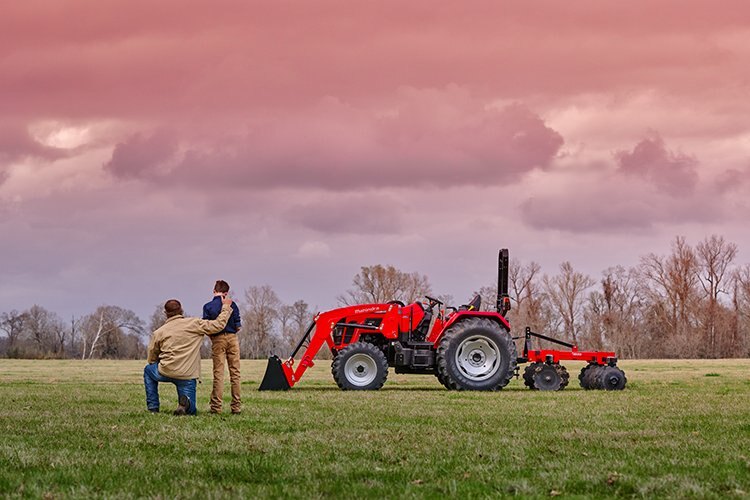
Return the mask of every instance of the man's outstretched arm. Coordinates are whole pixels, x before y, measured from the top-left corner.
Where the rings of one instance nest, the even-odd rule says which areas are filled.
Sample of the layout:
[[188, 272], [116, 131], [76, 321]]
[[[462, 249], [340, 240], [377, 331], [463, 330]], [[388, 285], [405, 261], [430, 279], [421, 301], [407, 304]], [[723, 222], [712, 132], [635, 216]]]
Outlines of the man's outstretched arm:
[[199, 333], [209, 335], [217, 333], [224, 329], [232, 312], [232, 301], [229, 297], [222, 300], [222, 309], [218, 316], [215, 320], [206, 320], [204, 319], [196, 320], [196, 325]]

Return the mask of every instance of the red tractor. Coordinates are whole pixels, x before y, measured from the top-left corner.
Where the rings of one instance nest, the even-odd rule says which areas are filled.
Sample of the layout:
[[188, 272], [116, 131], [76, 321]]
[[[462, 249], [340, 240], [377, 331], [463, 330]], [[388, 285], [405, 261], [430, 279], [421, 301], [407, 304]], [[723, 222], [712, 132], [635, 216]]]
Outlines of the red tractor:
[[[505, 316], [510, 309], [508, 290], [508, 249], [502, 249], [499, 256], [496, 312], [480, 312], [480, 297], [476, 296], [469, 304], [457, 308], [447, 307], [438, 299], [427, 296], [427, 303], [415, 302], [409, 305], [396, 301], [380, 304], [354, 305], [317, 314], [289, 358], [283, 362], [276, 356], [270, 357], [260, 390], [285, 390], [294, 386], [308, 368], [314, 365], [314, 357], [325, 343], [333, 354], [332, 375], [339, 387], [344, 390], [375, 390], [382, 387], [392, 366], [396, 373], [434, 374], [446, 388], [454, 390], [499, 390], [508, 384], [513, 376], [518, 376], [518, 364], [530, 362], [524, 373], [524, 380], [528, 388], [542, 390], [562, 390], [568, 383], [568, 373], [559, 362], [563, 360], [588, 361], [579, 378], [583, 388], [622, 389], [626, 382], [624, 374], [616, 365], [615, 352], [579, 352], [576, 346], [526, 330], [523, 357], [517, 357], [515, 338], [510, 335], [510, 326]], [[533, 336], [568, 347], [569, 351], [531, 349]], [[299, 364], [295, 368], [295, 356], [306, 345]]]

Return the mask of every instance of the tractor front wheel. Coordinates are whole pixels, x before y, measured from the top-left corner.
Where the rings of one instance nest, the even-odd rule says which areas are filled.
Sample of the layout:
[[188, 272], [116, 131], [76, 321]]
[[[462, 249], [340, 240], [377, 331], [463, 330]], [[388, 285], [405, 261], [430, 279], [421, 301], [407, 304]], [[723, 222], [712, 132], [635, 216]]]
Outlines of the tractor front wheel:
[[363, 342], [356, 342], [339, 351], [332, 363], [332, 374], [338, 386], [343, 390], [379, 390], [385, 382], [388, 374], [388, 364], [384, 353], [374, 345]]
[[449, 389], [460, 390], [498, 390], [508, 384], [514, 373], [517, 360], [515, 344], [507, 331], [494, 321], [484, 318], [470, 318], [453, 325], [445, 333], [437, 350], [437, 363], [438, 377]]

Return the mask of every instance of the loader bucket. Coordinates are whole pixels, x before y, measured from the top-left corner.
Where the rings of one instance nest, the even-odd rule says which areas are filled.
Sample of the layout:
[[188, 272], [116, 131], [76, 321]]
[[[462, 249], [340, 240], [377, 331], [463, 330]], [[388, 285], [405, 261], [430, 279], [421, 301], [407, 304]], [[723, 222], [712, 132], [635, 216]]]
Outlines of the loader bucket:
[[270, 390], [286, 390], [290, 389], [290, 385], [283, 370], [281, 361], [279, 357], [275, 355], [269, 357], [268, 363], [264, 377], [259, 387], [259, 391]]

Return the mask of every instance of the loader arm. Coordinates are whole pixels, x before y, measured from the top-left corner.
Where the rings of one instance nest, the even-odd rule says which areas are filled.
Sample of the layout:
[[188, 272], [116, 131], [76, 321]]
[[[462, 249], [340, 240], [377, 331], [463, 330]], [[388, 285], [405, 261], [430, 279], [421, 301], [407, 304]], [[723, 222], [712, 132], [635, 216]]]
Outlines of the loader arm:
[[[332, 332], [336, 322], [327, 319], [328, 315], [319, 313], [315, 317], [291, 354], [284, 362], [276, 355], [269, 357], [267, 368], [259, 390], [286, 390], [294, 386], [308, 368], [314, 366], [314, 357], [325, 343], [330, 349], [333, 345]], [[306, 341], [309, 342], [298, 365], [295, 370], [295, 355], [303, 348]]]

